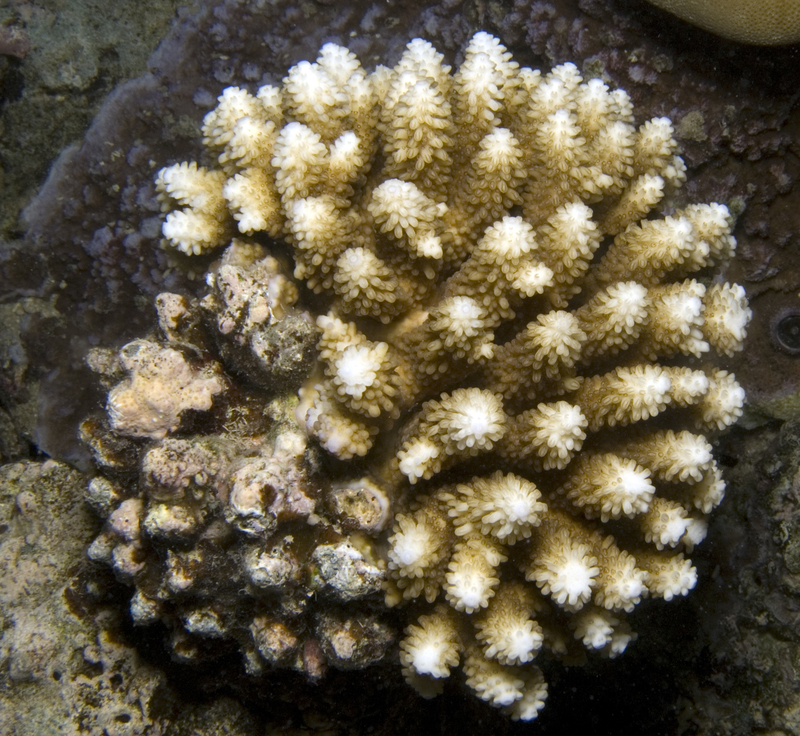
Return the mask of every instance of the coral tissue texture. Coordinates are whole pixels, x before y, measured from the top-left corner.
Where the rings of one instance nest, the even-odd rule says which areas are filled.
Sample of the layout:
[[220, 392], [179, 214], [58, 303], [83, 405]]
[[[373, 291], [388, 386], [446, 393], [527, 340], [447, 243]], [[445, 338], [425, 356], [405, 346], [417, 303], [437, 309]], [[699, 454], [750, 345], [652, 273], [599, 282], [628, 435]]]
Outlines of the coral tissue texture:
[[[367, 73], [349, 50], [327, 43], [315, 61], [292, 66], [280, 87], [226, 88], [203, 122], [207, 160], [169, 165], [157, 173], [167, 245], [190, 254], [214, 253], [202, 300], [164, 293], [158, 297], [159, 333], [114, 352], [95, 350], [89, 361], [108, 384], [107, 416], [87, 419], [82, 432], [103, 470], [90, 484], [89, 500], [108, 522], [89, 552], [135, 588], [130, 614], [137, 623], [164, 622], [177, 657], [189, 662], [238, 644], [250, 673], [286, 666], [319, 678], [327, 666], [355, 669], [398, 654], [405, 678], [423, 697], [434, 697], [454, 670], [474, 695], [516, 719], [533, 720], [545, 703], [547, 662], [579, 663], [589, 654], [616, 658], [636, 636], [625, 617], [647, 596], [668, 600], [686, 594], [697, 581], [688, 553], [705, 535], [706, 517], [722, 499], [725, 487], [708, 438], [738, 418], [745, 396], [733, 376], [714, 363], [740, 349], [750, 314], [742, 287], [712, 279], [735, 248], [725, 205], [699, 203], [674, 212], [669, 199], [686, 177], [668, 118], [636, 122], [629, 96], [562, 64], [547, 74], [518, 66], [495, 37], [478, 32], [454, 74], [430, 43], [413, 39], [396, 66]], [[396, 646], [396, 616], [407, 617]]]
[[800, 42], [800, 2], [796, 0], [768, 0], [760, 2], [756, 0], [647, 0], [653, 4], [662, 8], [697, 26], [723, 37], [744, 43], [762, 45], [777, 45]]

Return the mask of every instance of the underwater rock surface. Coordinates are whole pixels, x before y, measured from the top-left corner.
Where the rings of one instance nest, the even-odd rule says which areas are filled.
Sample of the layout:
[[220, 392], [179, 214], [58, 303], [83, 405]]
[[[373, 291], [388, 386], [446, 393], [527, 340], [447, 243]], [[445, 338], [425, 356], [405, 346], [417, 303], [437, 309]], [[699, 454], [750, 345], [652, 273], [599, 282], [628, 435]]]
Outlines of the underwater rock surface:
[[[791, 49], [768, 52], [744, 49], [641, 9], [641, 3], [566, 0], [552, 3], [405, 5], [402, 15], [377, 6], [368, 16], [358, 10], [322, 36], [347, 44], [351, 34], [383, 32], [375, 59], [390, 45], [396, 55], [411, 35], [424, 35], [453, 55], [475, 29], [495, 31], [523, 62], [545, 67], [568, 60], [602, 66], [609, 82], [627, 88], [643, 116], [667, 114], [678, 122], [678, 138], [690, 168], [701, 167], [686, 190], [696, 202], [712, 199], [747, 204], [736, 232], [740, 252], [728, 276], [746, 285], [755, 314], [750, 340], [765, 336], [756, 346], [751, 341], [734, 368], [752, 396], [769, 399], [789, 393], [798, 370], [796, 359], [774, 350], [768, 326], [779, 312], [795, 308], [799, 273], [796, 257], [796, 118], [791, 91], [798, 85]], [[3, 344], [2, 380], [10, 405], [8, 431], [13, 440], [4, 446], [3, 458], [27, 455], [36, 438], [34, 377], [49, 376], [43, 394], [46, 402], [38, 428], [42, 444], [57, 453], [75, 453], [77, 421], [101, 396], [94, 392], [76, 397], [77, 389], [94, 386], [94, 377], [79, 370], [88, 345], [124, 343], [153, 319], [150, 297], [137, 302], [138, 325], [127, 322], [135, 314], [126, 306], [99, 314], [98, 305], [110, 304], [104, 283], [88, 283], [90, 256], [83, 253], [84, 243], [102, 246], [108, 236], [92, 234], [133, 215], [119, 216], [119, 195], [127, 184], [149, 185], [151, 172], [146, 162], [137, 163], [132, 174], [124, 157], [114, 158], [100, 178], [98, 162], [104, 160], [100, 134], [120, 128], [119, 147], [127, 153], [135, 143], [123, 134], [137, 106], [122, 106], [115, 96], [108, 114], [116, 119], [90, 133], [84, 157], [63, 168], [60, 191], [83, 212], [82, 189], [93, 182], [101, 182], [84, 230], [79, 218], [64, 229], [60, 223], [61, 206], [48, 189], [39, 203], [43, 225], [22, 249], [4, 250], [0, 278], [4, 294], [44, 294], [43, 306], [26, 305], [24, 337], [12, 330]], [[657, 702], [670, 711], [673, 694], [700, 671], [702, 679], [714, 675], [714, 667], [698, 668], [698, 662], [708, 662], [699, 625], [715, 632], [720, 616], [709, 616], [698, 600], [702, 587], [685, 607], [674, 608], [670, 622], [648, 625], [647, 616], [636, 624], [642, 637], [635, 648], [598, 680], [595, 673], [564, 673], [594, 703], [623, 703], [626, 714], [636, 713], [644, 732], [663, 732], [663, 726], [652, 726]], [[247, 34], [266, 25], [280, 29], [308, 22], [303, 31], [280, 43], [275, 70], [315, 53], [323, 38], [315, 35], [314, 19], [329, 22], [337, 11], [321, 4], [309, 6], [286, 23], [275, 6], [260, 18], [248, 4], [230, 4], [223, 10], [184, 15], [165, 45], [174, 50], [180, 43], [205, 55], [214, 44], [197, 42], [195, 34], [210, 37], [212, 25], [221, 47], [233, 52], [248, 46]], [[693, 557], [704, 580], [722, 563], [714, 580], [735, 598], [739, 590], [727, 580], [731, 536], [739, 534], [761, 544], [741, 505], [761, 503], [752, 488], [769, 489], [779, 475], [762, 468], [755, 487], [751, 477], [733, 475], [732, 500], [711, 525], [710, 538]], [[171, 150], [188, 159], [199, 121], [215, 94], [228, 83], [250, 81], [238, 67], [227, 82], [216, 83], [207, 98], [186, 106], [191, 129], [186, 137], [174, 138], [175, 120], [166, 116], [152, 124], [158, 135], [173, 135]], [[111, 290], [118, 289], [140, 254], [150, 266], [155, 292], [165, 284], [155, 245], [156, 231], [150, 230], [148, 244], [126, 261]], [[552, 697], [538, 725], [546, 732], [568, 727], [574, 706]], [[738, 430], [729, 439], [727, 465], [744, 453], [769, 456], [773, 447], [767, 440], [747, 443]], [[707, 678], [702, 688], [714, 705], [698, 710], [689, 728], [714, 732], [719, 704]], [[724, 707], [736, 710], [729, 733], [752, 733], [746, 687], [740, 700], [729, 697]], [[319, 694], [306, 700], [344, 718], [342, 698]], [[613, 733], [616, 720], [597, 707], [583, 715], [604, 732]], [[463, 701], [446, 697], [452, 708], [421, 709], [420, 717], [431, 721], [460, 710]], [[161, 95], [178, 94], [181, 82], [163, 65]], [[407, 702], [399, 701], [391, 712], [399, 728], [409, 726]], [[187, 63], [188, 86], [193, 92], [198, 76], [192, 69], [208, 70], [209, 63]], [[461, 722], [464, 728], [482, 724], [483, 713], [470, 710]], [[219, 722], [256, 724], [239, 709], [225, 721], [220, 714]], [[211, 732], [210, 718], [186, 715], [186, 722]], [[777, 727], [778, 705], [758, 728]], [[234, 41], [224, 29], [240, 21], [241, 36]], [[775, 436], [774, 424], [758, 430], [766, 438]], [[619, 682], [627, 683], [623, 701], [616, 700]], [[108, 246], [121, 252], [118, 232]], [[391, 26], [398, 39], [391, 41], [383, 27]], [[703, 697], [697, 689], [689, 693], [697, 705]], [[762, 617], [747, 629], [758, 634]], [[138, 220], [130, 220], [130, 232], [138, 231]], [[289, 59], [286, 49], [303, 48]], [[785, 702], [778, 687], [774, 703]], [[664, 682], [677, 682], [673, 691], [662, 686]], [[330, 684], [328, 694], [346, 686]]]

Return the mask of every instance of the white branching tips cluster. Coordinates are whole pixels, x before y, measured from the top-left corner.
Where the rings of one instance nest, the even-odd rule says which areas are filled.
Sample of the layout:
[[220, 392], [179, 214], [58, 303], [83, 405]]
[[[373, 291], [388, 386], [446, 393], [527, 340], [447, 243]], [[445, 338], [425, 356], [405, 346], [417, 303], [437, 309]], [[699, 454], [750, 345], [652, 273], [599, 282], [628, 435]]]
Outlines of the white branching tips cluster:
[[[393, 606], [415, 601], [425, 609], [400, 642], [402, 669], [411, 686], [431, 698], [458, 665], [473, 693], [517, 719], [534, 719], [548, 694], [542, 673], [533, 663], [540, 649], [573, 661], [587, 651], [615, 658], [635, 637], [624, 617], [644, 598], [682, 596], [695, 584], [695, 571], [685, 554], [706, 535], [705, 517], [722, 499], [725, 486], [705, 434], [726, 428], [740, 416], [745, 395], [733, 376], [712, 362], [741, 349], [750, 315], [743, 289], [711, 278], [736, 249], [728, 209], [720, 204], [679, 205], [674, 196], [687, 176], [668, 118], [636, 123], [629, 96], [564, 64], [545, 74], [518, 65], [497, 39], [480, 32], [467, 44], [462, 65], [453, 74], [441, 55], [426, 41], [413, 39], [395, 67], [366, 72], [350, 51], [327, 43], [314, 63], [302, 62], [290, 69], [280, 88], [226, 89], [203, 123], [205, 143], [220, 164], [211, 170], [183, 162], [161, 170], [156, 185], [168, 214], [162, 232], [171, 245], [189, 254], [206, 253], [236, 237], [266, 244], [281, 237], [293, 250], [295, 277], [315, 293], [318, 358], [302, 388], [295, 416], [308, 435], [342, 462], [357, 459], [358, 484], [384, 492], [393, 526], [386, 534], [386, 603]], [[204, 397], [223, 386], [207, 377]]]

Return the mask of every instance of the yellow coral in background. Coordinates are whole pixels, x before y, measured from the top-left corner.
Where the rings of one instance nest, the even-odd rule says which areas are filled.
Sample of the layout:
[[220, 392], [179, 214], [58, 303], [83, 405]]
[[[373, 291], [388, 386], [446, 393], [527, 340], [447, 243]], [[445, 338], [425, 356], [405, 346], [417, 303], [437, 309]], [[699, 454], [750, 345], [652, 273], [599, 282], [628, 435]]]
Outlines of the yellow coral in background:
[[664, 9], [691, 23], [720, 36], [743, 43], [758, 45], [778, 45], [796, 43], [800, 40], [800, 1], [791, 0], [647, 0], [652, 4]]
[[[389, 499], [393, 529], [385, 534], [387, 605], [417, 600], [427, 611], [409, 626], [400, 647], [405, 678], [425, 697], [435, 695], [459, 663], [472, 692], [517, 719], [535, 719], [548, 693], [543, 674], [534, 663], [540, 648], [575, 662], [587, 651], [617, 657], [635, 636], [625, 618], [646, 595], [670, 599], [693, 588], [697, 574], [685, 555], [705, 534], [705, 516], [721, 501], [725, 487], [705, 434], [730, 426], [741, 413], [744, 395], [732, 375], [713, 366], [708, 356], [740, 350], [750, 315], [742, 287], [711, 281], [711, 268], [725, 263], [735, 250], [727, 208], [721, 204], [692, 205], [657, 218], [657, 207], [680, 187], [686, 175], [670, 121], [659, 117], [636, 126], [629, 96], [594, 79], [585, 81], [572, 63], [545, 74], [518, 65], [496, 38], [478, 32], [454, 75], [430, 43], [415, 38], [396, 66], [366, 73], [349, 50], [327, 43], [315, 63], [303, 62], [290, 69], [281, 88], [226, 89], [203, 123], [204, 141], [220, 162], [212, 171], [186, 162], [162, 169], [156, 182], [168, 214], [162, 232], [171, 245], [189, 254], [204, 253], [237, 237], [225, 262], [257, 262], [257, 252], [240, 239], [284, 238], [293, 247], [295, 277], [328, 302], [317, 319], [319, 360], [300, 392], [297, 420], [309, 435], [342, 461], [365, 455], [347, 486], [377, 488]], [[603, 526], [615, 519], [614, 537]]]

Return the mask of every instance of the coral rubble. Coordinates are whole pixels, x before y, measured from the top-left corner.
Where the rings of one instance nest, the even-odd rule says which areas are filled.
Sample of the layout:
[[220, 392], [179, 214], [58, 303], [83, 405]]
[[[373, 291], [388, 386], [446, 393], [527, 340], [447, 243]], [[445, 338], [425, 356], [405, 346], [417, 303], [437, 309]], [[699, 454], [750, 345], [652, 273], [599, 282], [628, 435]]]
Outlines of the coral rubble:
[[[108, 520], [89, 552], [135, 588], [130, 611], [136, 623], [166, 622], [176, 656], [189, 662], [238, 643], [250, 672], [289, 666], [319, 678], [326, 665], [356, 669], [387, 657], [395, 635], [388, 607], [406, 607], [410, 619], [398, 649], [405, 678], [421, 695], [432, 698], [457, 666], [471, 692], [516, 719], [532, 720], [544, 705], [548, 690], [540, 664], [553, 657], [576, 663], [589, 652], [616, 658], [636, 636], [625, 617], [647, 596], [669, 600], [693, 588], [697, 574], [686, 554], [705, 536], [706, 516], [721, 501], [725, 487], [706, 436], [732, 424], [740, 415], [745, 395], [732, 375], [713, 364], [741, 348], [750, 314], [742, 288], [711, 278], [736, 248], [725, 205], [692, 205], [658, 218], [686, 177], [669, 119], [659, 117], [636, 126], [629, 97], [563, 63], [547, 74], [517, 65], [495, 37], [478, 32], [455, 74], [428, 42], [413, 39], [396, 66], [367, 73], [349, 50], [326, 43], [316, 62], [291, 67], [281, 87], [227, 88], [202, 124], [209, 160], [168, 165], [157, 174], [168, 244], [192, 255], [228, 246], [207, 272], [208, 295], [198, 301], [166, 293], [158, 298], [159, 336], [90, 356], [109, 386], [108, 419], [87, 419], [82, 433], [105, 471], [90, 484], [90, 501]], [[291, 252], [295, 282], [284, 271]]]

